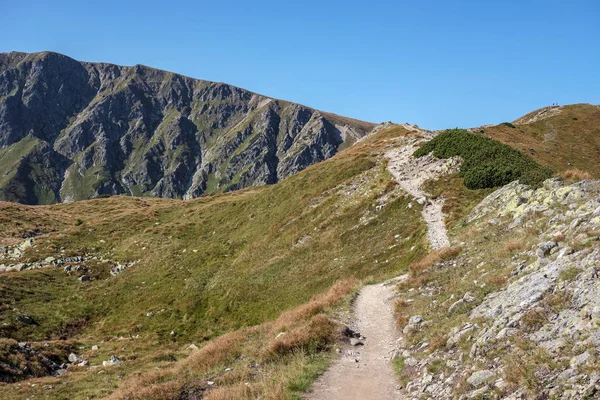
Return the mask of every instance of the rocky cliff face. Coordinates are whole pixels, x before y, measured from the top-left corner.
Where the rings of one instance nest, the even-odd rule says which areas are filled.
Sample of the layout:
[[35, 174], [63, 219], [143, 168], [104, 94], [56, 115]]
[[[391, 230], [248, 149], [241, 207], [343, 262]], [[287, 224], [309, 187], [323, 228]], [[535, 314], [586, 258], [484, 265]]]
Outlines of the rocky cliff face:
[[0, 55], [0, 199], [33, 204], [40, 204], [87, 199], [104, 194], [146, 195], [175, 198], [192, 198], [203, 194], [274, 183], [333, 155], [341, 148], [364, 136], [373, 128], [372, 124], [345, 118], [292, 103], [269, 98], [229, 85], [198, 80], [143, 66], [125, 67], [102, 63], [79, 62], [63, 55], [48, 52], [29, 54], [12, 52]]

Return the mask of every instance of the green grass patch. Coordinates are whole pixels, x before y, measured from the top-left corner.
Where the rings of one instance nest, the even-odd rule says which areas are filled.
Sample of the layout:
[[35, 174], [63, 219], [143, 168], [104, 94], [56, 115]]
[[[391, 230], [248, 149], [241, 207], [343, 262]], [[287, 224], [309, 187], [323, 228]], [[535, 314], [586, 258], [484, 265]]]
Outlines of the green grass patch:
[[559, 281], [571, 281], [575, 279], [582, 271], [579, 267], [572, 266], [564, 270], [561, 270], [559, 274]]
[[444, 196], [444, 202], [442, 210], [446, 216], [445, 221], [447, 227], [452, 230], [457, 226], [463, 224], [471, 211], [476, 205], [488, 195], [493, 192], [493, 189], [469, 189], [464, 184], [464, 180], [457, 173], [452, 175], [443, 176], [436, 180], [427, 180], [424, 185], [424, 190], [434, 198]]
[[307, 362], [299, 375], [292, 378], [288, 384], [288, 389], [294, 394], [294, 398], [298, 399], [302, 399], [302, 394], [310, 389], [312, 384], [318, 377], [324, 373], [328, 366], [328, 361], [324, 354], [317, 354], [315, 355], [309, 356]]

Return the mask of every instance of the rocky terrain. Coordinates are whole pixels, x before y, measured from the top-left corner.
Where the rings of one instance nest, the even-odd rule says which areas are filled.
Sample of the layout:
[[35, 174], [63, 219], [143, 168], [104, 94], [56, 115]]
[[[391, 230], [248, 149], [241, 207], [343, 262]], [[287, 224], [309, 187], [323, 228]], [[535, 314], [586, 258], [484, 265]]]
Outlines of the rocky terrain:
[[140, 65], [125, 67], [104, 63], [79, 62], [63, 55], [49, 52], [29, 54], [13, 52], [0, 55], [0, 199], [31, 204], [47, 204], [94, 198], [100, 195], [145, 195], [170, 198], [193, 198], [201, 195], [278, 182], [317, 162], [325, 160], [367, 134], [375, 125], [323, 112], [304, 106], [263, 96], [225, 84], [198, 80]]
[[[431, 298], [422, 303], [429, 311], [434, 310], [455, 326], [440, 334], [439, 344], [431, 346], [432, 337], [420, 339], [400, 349], [398, 357], [404, 367], [405, 389], [410, 398], [488, 398], [523, 399], [533, 398], [572, 399], [597, 398], [600, 394], [600, 372], [597, 349], [600, 344], [600, 294], [598, 236], [600, 232], [600, 182], [590, 180], [568, 185], [556, 179], [546, 181], [541, 189], [533, 189], [515, 182], [492, 193], [473, 209], [468, 219], [472, 231], [486, 232], [495, 231], [498, 238], [528, 232], [528, 239], [510, 243], [511, 258], [498, 262], [468, 241], [454, 244], [463, 247], [462, 254], [449, 261], [440, 261], [431, 267], [438, 275], [430, 284], [399, 294], [404, 300], [422, 296]], [[419, 335], [414, 332], [427, 331], [436, 322], [415, 314], [403, 330], [408, 337]], [[486, 289], [486, 277], [503, 270], [508, 272], [507, 281], [496, 290]], [[459, 274], [462, 282], [472, 279], [472, 284], [464, 283], [463, 292], [454, 290], [440, 279], [446, 274]], [[437, 301], [436, 294], [446, 291], [446, 301]], [[457, 270], [457, 264], [471, 267]]]

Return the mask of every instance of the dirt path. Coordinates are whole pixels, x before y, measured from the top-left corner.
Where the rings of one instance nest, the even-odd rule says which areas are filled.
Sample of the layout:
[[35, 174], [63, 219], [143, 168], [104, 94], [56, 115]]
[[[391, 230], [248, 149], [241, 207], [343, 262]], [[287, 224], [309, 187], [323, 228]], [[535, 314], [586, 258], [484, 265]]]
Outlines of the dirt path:
[[[395, 323], [392, 302], [396, 282], [408, 276], [402, 276], [381, 284], [367, 286], [362, 289], [355, 303], [353, 329], [365, 337], [364, 346], [350, 347], [342, 350], [342, 355], [320, 378], [313, 386], [313, 391], [305, 398], [311, 400], [386, 399], [404, 399], [391, 364], [391, 359], [401, 337]], [[450, 245], [442, 214], [443, 199], [428, 199], [422, 188], [423, 183], [428, 180], [449, 173], [458, 167], [458, 161], [436, 159], [431, 155], [415, 159], [412, 155], [424, 138], [412, 138], [403, 145], [387, 152], [388, 169], [402, 188], [424, 207], [422, 213], [428, 229], [428, 239], [433, 250]]]
[[350, 347], [342, 350], [343, 356], [313, 385], [313, 392], [306, 398], [310, 400], [389, 399], [403, 399], [392, 368], [391, 359], [400, 336], [395, 324], [391, 300], [394, 294], [395, 285], [388, 283], [365, 286], [361, 291], [355, 303], [355, 323], [353, 328], [365, 337], [363, 346]]
[[405, 146], [395, 148], [385, 153], [388, 160], [388, 170], [394, 177], [400, 186], [408, 193], [415, 198], [417, 202], [423, 206], [422, 213], [428, 229], [427, 235], [432, 249], [438, 249], [450, 245], [444, 221], [444, 216], [442, 211], [443, 199], [429, 199], [422, 189], [422, 185], [428, 180], [451, 172], [458, 167], [458, 160], [452, 160], [437, 159], [430, 155], [418, 158], [411, 157], [413, 153], [424, 139], [411, 139]]

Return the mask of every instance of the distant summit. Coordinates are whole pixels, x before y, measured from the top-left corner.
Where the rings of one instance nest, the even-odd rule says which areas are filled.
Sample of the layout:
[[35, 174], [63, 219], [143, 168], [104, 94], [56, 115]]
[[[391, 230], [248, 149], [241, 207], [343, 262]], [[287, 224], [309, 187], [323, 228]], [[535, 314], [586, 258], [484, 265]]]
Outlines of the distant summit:
[[194, 79], [140, 65], [126, 67], [103, 63], [80, 62], [53, 52], [33, 53], [0, 53], [0, 199], [31, 204], [42, 204], [87, 199], [111, 194], [145, 195], [172, 198], [192, 198], [202, 195], [277, 182], [317, 162], [325, 160], [370, 132], [374, 124], [341, 117], [297, 104], [270, 98], [229, 85]]

